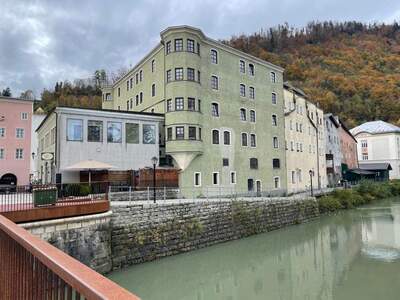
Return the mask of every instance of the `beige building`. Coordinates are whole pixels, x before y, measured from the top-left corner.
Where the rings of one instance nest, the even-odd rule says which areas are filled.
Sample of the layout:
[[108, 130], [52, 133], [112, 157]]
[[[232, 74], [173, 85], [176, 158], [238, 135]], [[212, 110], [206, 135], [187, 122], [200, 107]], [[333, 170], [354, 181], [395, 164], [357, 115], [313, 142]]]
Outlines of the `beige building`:
[[294, 193], [309, 190], [311, 187], [311, 179], [310, 172], [312, 175], [312, 183], [314, 189], [326, 188], [327, 184], [325, 153], [325, 143], [324, 118], [323, 111], [316, 105], [310, 102], [304, 92], [292, 86], [288, 83], [284, 83], [284, 90], [285, 114], [285, 127], [287, 174], [288, 193]]

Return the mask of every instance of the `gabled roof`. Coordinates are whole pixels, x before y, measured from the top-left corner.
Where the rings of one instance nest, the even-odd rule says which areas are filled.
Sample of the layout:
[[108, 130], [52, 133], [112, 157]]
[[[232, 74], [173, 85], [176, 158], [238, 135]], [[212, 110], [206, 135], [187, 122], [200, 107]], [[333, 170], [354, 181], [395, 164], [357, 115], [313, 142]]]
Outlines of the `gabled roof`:
[[299, 88], [296, 87], [291, 84], [291, 83], [287, 81], [283, 83], [284, 88], [290, 91], [292, 91], [301, 96], [305, 98], [307, 98], [307, 96], [304, 91]]
[[375, 121], [367, 122], [354, 128], [350, 130], [353, 135], [357, 135], [361, 133], [377, 134], [392, 133], [400, 133], [400, 127], [398, 127], [392, 124], [379, 120]]
[[324, 114], [325, 119], [326, 118], [329, 118], [333, 124], [334, 124], [336, 128], [339, 128], [340, 126], [340, 124], [337, 118], [331, 113], [328, 113]]
[[361, 163], [360, 161], [359, 166], [359, 168], [363, 170], [392, 170], [390, 163]]

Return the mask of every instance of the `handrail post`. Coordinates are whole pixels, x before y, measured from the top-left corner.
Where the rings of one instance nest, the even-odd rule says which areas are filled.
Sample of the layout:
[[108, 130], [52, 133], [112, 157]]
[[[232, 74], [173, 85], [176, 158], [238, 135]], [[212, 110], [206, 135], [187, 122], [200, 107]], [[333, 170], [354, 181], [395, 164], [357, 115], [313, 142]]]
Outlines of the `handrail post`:
[[151, 200], [150, 199], [150, 188], [148, 185], [147, 190], [147, 201]]

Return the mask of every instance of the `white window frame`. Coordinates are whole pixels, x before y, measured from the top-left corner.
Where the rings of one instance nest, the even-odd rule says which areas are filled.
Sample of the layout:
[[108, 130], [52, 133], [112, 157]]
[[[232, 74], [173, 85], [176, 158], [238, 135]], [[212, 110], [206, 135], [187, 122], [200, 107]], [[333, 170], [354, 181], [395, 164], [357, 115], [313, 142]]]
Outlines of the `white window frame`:
[[[252, 109], [249, 111], [249, 122], [252, 123], [256, 123], [257, 118], [256, 115], [256, 110]], [[251, 120], [251, 113], [254, 112], [254, 121]]]
[[[270, 82], [272, 83], [276, 83], [277, 81], [277, 79], [276, 72], [272, 71], [270, 73]], [[273, 78], [274, 75], [274, 80]]]
[[[25, 135], [25, 131], [24, 128], [16, 128], [15, 131], [16, 129], [15, 133], [15, 137], [18, 139], [23, 139]], [[18, 132], [20, 132], [23, 134], [19, 136]]]
[[[240, 135], [240, 143], [242, 147], [249, 147], [249, 134], [246, 132], [241, 132]], [[246, 145], [243, 145], [243, 141], [242, 136], [244, 134], [246, 134], [246, 141], [247, 141]]]
[[[215, 75], [216, 74], [211, 74], [210, 81], [210, 86], [211, 90], [215, 91], [219, 91], [220, 82], [219, 80], [219, 76]], [[217, 78], [217, 86], [216, 90], [214, 87], [213, 89], [212, 82], [212, 78], [215, 77]]]
[[[218, 185], [216, 186], [220, 185], [220, 179], [219, 172], [212, 172], [212, 185]], [[214, 174], [217, 174], [217, 183], [214, 183]]]
[[[26, 112], [21, 112], [21, 120], [28, 120], [28, 113]], [[27, 117], [24, 117], [25, 116]]]
[[[272, 114], [271, 116], [271, 120], [272, 126], [277, 127], [278, 125], [278, 118], [276, 114]], [[275, 121], [276, 121], [274, 125], [274, 118], [275, 116]]]
[[[275, 149], [279, 149], [280, 148], [279, 145], [280, 147], [279, 142], [279, 138], [277, 136], [273, 136], [273, 148]], [[277, 147], [275, 147], [275, 143], [274, 142], [276, 138], [277, 143]]]
[[[17, 148], [15, 152], [15, 159], [18, 160], [23, 160], [24, 158], [24, 152], [23, 150], [25, 149], [21, 148]], [[18, 155], [19, 152], [21, 155]], [[22, 151], [17, 151], [20, 150]]]
[[[211, 145], [220, 145], [221, 143], [221, 138], [220, 129], [216, 128], [212, 128], [211, 131]], [[214, 130], [218, 131], [218, 143], [214, 143], [213, 136], [213, 134]]]
[[[245, 60], [241, 59], [239, 61], [239, 72], [240, 74], [244, 74], [245, 76], [246, 72], [246, 64]], [[243, 62], [244, 68], [242, 73], [241, 66], [241, 62]]]
[[[278, 100], [277, 99], [277, 93], [273, 92], [271, 94], [271, 101], [272, 105], [277, 105]], [[275, 104], [273, 100], [273, 99], [275, 95]]]
[[1, 131], [0, 138], [6, 138], [6, 128], [4, 127], [0, 127], [0, 133]]
[[[246, 84], [242, 83], [240, 83], [239, 86], [239, 93], [240, 97], [245, 98], [246, 96]], [[242, 95], [241, 90], [242, 84], [244, 87], [244, 95]]]
[[253, 86], [249, 86], [249, 99], [254, 100], [255, 100], [255, 88]]
[[[211, 116], [217, 118], [221, 117], [220, 116], [220, 106], [218, 102], [214, 101], [211, 103]], [[216, 115], [213, 115], [213, 104], [216, 104], [217, 105], [218, 115], [214, 116]]]
[[[202, 183], [201, 172], [194, 172], [194, 181], [193, 183], [195, 187], [201, 187]], [[199, 175], [199, 181], [198, 179], [199, 183], [197, 184], [196, 184], [196, 175]]]
[[5, 158], [5, 149], [4, 148], [0, 148], [0, 160], [6, 159]]
[[[254, 133], [250, 133], [250, 147], [252, 148], [256, 148], [257, 146], [257, 135]], [[253, 147], [252, 142], [252, 136], [254, 136], [254, 140], [255, 144]]]
[[[236, 171], [231, 171], [230, 173], [230, 177], [229, 181], [230, 179], [230, 184], [235, 185], [236, 185], [237, 181], [237, 175]], [[234, 177], [234, 182], [232, 182], [232, 177], [233, 179]], [[232, 176], [233, 174], [233, 177]]]
[[[240, 121], [243, 122], [247, 122], [247, 109], [243, 107], [240, 107], [239, 114], [240, 112], [239, 118], [240, 116]], [[242, 116], [242, 111], [243, 109], [245, 114], [244, 115], [245, 119], [243, 121]]]
[[[248, 66], [248, 74], [249, 76], [253, 76], [254, 78], [255, 74], [255, 65], [253, 63], [249, 63]], [[251, 68], [250, 67], [251, 64], [253, 67], [253, 74], [250, 73]]]

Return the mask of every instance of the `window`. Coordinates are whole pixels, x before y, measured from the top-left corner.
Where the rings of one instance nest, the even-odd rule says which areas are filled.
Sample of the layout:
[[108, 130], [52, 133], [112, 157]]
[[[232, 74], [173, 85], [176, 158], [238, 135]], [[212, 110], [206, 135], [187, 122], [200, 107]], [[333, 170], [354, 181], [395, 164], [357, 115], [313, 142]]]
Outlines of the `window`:
[[200, 55], [200, 45], [201, 44], [197, 43], [197, 54]]
[[222, 161], [222, 165], [225, 167], [229, 166], [229, 159], [227, 158], [223, 158]]
[[240, 110], [240, 120], [242, 121], [246, 121], [246, 109], [242, 108]]
[[156, 88], [155, 84], [152, 84], [151, 91], [152, 96], [153, 98], [156, 94]]
[[197, 73], [198, 78], [197, 76], [197, 82], [200, 83], [201, 81], [201, 73], [199, 70]]
[[254, 189], [254, 180], [249, 178], [248, 181], [248, 191], [253, 191]]
[[24, 139], [24, 129], [22, 128], [16, 128], [16, 138], [22, 139], [23, 137]]
[[166, 54], [172, 53], [171, 52], [171, 41], [168, 41], [166, 44]]
[[272, 160], [273, 166], [274, 169], [279, 169], [280, 167], [280, 159], [276, 158], [275, 158]]
[[243, 133], [241, 134], [241, 138], [242, 146], [248, 147], [246, 146], [248, 146], [248, 142], [247, 133]]
[[183, 40], [181, 39], [175, 39], [175, 51], [180, 52], [178, 51], [183, 51]]
[[192, 126], [189, 126], [188, 131], [189, 129], [189, 140], [196, 140], [196, 127]]
[[219, 107], [218, 103], [213, 103], [211, 104], [212, 108], [212, 116], [217, 117], [219, 117]]
[[198, 111], [201, 112], [201, 101], [202, 100], [198, 99]]
[[212, 49], [210, 52], [211, 61], [213, 64], [217, 64], [218, 62], [218, 54], [216, 50]]
[[294, 151], [294, 143], [292, 140], [290, 143], [291, 147], [291, 151]]
[[211, 88], [215, 90], [218, 90], [218, 77], [216, 76], [211, 76]]
[[291, 171], [291, 180], [292, 184], [295, 184], [296, 182], [295, 171]]
[[82, 141], [83, 139], [83, 121], [78, 119], [67, 119], [67, 140], [70, 141]]
[[275, 72], [271, 72], [270, 75], [270, 79], [272, 83], [276, 83], [276, 73]]
[[156, 144], [156, 129], [155, 125], [145, 124], [143, 124], [143, 144]]
[[22, 112], [21, 115], [21, 120], [27, 120], [28, 118], [28, 113], [26, 112]]
[[272, 93], [271, 96], [272, 104], [276, 105], [277, 103], [277, 97], [276, 93]]
[[0, 159], [4, 159], [5, 155], [5, 151], [4, 148], [0, 148]]
[[255, 74], [255, 69], [253, 64], [249, 64], [249, 75], [254, 76]]
[[112, 143], [121, 143], [122, 141], [122, 123], [118, 122], [108, 122], [107, 125], [107, 142]]
[[184, 138], [184, 127], [182, 126], [177, 126], [175, 129], [175, 135], [176, 140], [183, 140]]
[[130, 98], [130, 107], [132, 110], [133, 106], [133, 100], [134, 99]]
[[256, 158], [250, 158], [250, 169], [258, 169], [258, 159]]
[[129, 91], [129, 80], [127, 80], [126, 83], [127, 87], [127, 91]]
[[246, 88], [244, 84], [240, 84], [240, 95], [241, 97], [245, 97], [246, 95]]
[[254, 87], [249, 87], [249, 95], [250, 99], [255, 99], [255, 92]]
[[194, 53], [195, 51], [195, 44], [194, 40], [188, 39], [187, 40], [187, 51], [190, 52]]
[[368, 160], [368, 154], [362, 154], [362, 160]]
[[143, 78], [143, 72], [141, 69], [139, 73], [140, 82], [142, 82]]
[[273, 137], [273, 148], [277, 149], [278, 147], [279, 149], [279, 144], [278, 137]]
[[129, 100], [127, 102], [126, 109], [128, 112], [129, 108]]
[[175, 98], [175, 110], [184, 110], [184, 98], [180, 97], [179, 98]]
[[0, 128], [0, 137], [3, 137], [1, 138], [5, 137], [5, 128]]
[[368, 146], [367, 140], [362, 140], [361, 143], [362, 148], [367, 148]]
[[277, 116], [276, 115], [272, 115], [272, 126], [277, 126]]
[[245, 69], [245, 62], [242, 60], [240, 60], [240, 73], [245, 73], [246, 72]]
[[212, 144], [219, 144], [219, 130], [212, 130]]
[[256, 147], [256, 135], [254, 134], [250, 134], [250, 146], [252, 147]]
[[135, 103], [137, 107], [139, 104], [139, 95], [136, 95], [136, 100]]
[[139, 96], [140, 94], [140, 105], [143, 101], [143, 92], [140, 92]]
[[224, 131], [224, 145], [230, 145], [230, 132], [228, 131]]
[[172, 140], [172, 127], [168, 127], [170, 128], [167, 128], [167, 140]]
[[212, 175], [212, 181], [213, 185], [219, 185], [219, 173], [217, 172], [213, 172]]
[[120, 88], [118, 86], [118, 97], [120, 97]]
[[195, 81], [195, 70], [192, 68], [187, 68], [187, 80], [191, 81]]
[[236, 173], [235, 171], [231, 171], [230, 174], [230, 183], [232, 184], [236, 184]]
[[255, 123], [256, 121], [256, 112], [254, 110], [250, 110], [250, 122], [251, 122]]
[[199, 130], [199, 140], [202, 140], [201, 129], [200, 127]]
[[154, 72], [155, 70], [155, 60], [153, 59], [151, 63], [151, 72]]
[[278, 177], [274, 177], [274, 188], [276, 189], [280, 188], [280, 178]]
[[139, 83], [139, 75], [137, 72], [135, 75], [136, 85]]
[[133, 144], [139, 144], [139, 124], [135, 123], [126, 123], [125, 126], [125, 133], [126, 143]]
[[172, 79], [172, 77], [171, 70], [167, 70], [166, 75], [166, 82], [170, 82]]
[[23, 159], [23, 150], [22, 148], [18, 148], [17, 147], [16, 152], [15, 158], [19, 160], [19, 159]]
[[194, 186], [201, 186], [201, 173], [199, 172], [195, 172], [194, 175]]
[[183, 80], [183, 68], [175, 68], [175, 80]]
[[87, 138], [88, 142], [102, 142], [103, 140], [103, 123], [102, 121], [88, 120], [87, 131], [88, 131], [87, 135], [88, 134]]
[[195, 111], [195, 98], [188, 98], [188, 110], [193, 111]]

